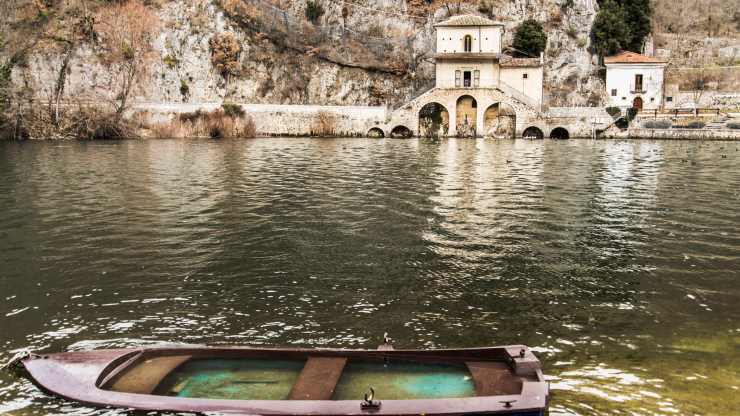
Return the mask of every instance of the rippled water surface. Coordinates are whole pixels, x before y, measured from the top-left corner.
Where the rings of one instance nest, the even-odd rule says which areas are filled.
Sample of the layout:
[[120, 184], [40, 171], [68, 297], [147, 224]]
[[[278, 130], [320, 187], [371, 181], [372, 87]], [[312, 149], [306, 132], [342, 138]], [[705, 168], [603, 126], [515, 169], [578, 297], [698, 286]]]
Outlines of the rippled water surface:
[[[466, 347], [513, 343], [533, 345], [542, 360], [553, 390], [551, 414], [736, 414], [740, 400], [740, 143], [645, 141], [518, 141], [452, 140], [435, 143], [414, 140], [314, 139], [272, 139], [240, 141], [140, 141], [80, 143], [0, 143], [0, 351], [0, 361], [21, 347], [57, 351], [176, 342], [350, 347], [375, 347], [386, 330], [400, 347]], [[0, 413], [106, 414], [42, 394], [26, 380], [0, 374]]]

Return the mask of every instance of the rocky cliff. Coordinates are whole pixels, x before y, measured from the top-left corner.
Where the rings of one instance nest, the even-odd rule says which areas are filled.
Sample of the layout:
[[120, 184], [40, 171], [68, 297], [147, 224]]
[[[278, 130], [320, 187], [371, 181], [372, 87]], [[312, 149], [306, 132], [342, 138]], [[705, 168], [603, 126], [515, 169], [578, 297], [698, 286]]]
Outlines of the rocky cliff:
[[[510, 45], [515, 27], [526, 18], [534, 18], [543, 23], [548, 35], [546, 54], [546, 94], [551, 106], [601, 104], [603, 89], [595, 59], [588, 51], [589, 33], [598, 6], [594, 0], [537, 0], [487, 1], [319, 0], [320, 12], [308, 20], [305, 1], [269, 0], [151, 0], [145, 2], [147, 9], [157, 16], [160, 24], [152, 39], [154, 58], [147, 61], [151, 67], [132, 94], [133, 102], [209, 102], [226, 100], [249, 103], [360, 105], [398, 105], [433, 85], [434, 24], [452, 14], [471, 12], [483, 14], [506, 24], [505, 45]], [[13, 0], [7, 3], [2, 27], [5, 43], [2, 53], [6, 63], [22, 49], [22, 58], [13, 63], [10, 88], [15, 95], [45, 100], [58, 96], [62, 100], [115, 100], [117, 96], [116, 82], [96, 29], [101, 11], [117, 2], [112, 0]], [[224, 56], [233, 62], [219, 63]]]

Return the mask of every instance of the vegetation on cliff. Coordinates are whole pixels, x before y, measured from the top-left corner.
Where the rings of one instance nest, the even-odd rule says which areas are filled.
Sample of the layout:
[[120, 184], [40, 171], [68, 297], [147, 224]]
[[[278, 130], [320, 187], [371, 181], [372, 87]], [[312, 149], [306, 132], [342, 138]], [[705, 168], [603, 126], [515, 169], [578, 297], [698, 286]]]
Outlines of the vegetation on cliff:
[[646, 36], [651, 32], [651, 9], [650, 0], [600, 0], [600, 8], [592, 27], [593, 50], [601, 56], [612, 55], [622, 50], [629, 50], [641, 54]]
[[547, 37], [540, 23], [533, 19], [528, 19], [521, 23], [516, 30], [512, 46], [516, 52], [525, 56], [534, 57], [539, 57], [540, 53], [544, 51], [547, 44]]

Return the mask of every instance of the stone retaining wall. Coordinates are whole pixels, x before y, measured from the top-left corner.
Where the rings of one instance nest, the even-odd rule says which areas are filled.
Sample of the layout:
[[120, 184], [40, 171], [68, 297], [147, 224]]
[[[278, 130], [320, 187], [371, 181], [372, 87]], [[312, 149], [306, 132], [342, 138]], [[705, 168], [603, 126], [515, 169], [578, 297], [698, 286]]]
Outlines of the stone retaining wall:
[[690, 129], [678, 129], [674, 128], [668, 129], [655, 129], [629, 128], [626, 137], [640, 139], [670, 139], [693, 140], [740, 140], [740, 130]]
[[[322, 117], [333, 125], [332, 132], [328, 135], [343, 136], [355, 136], [367, 134], [369, 127], [386, 122], [387, 111], [386, 107], [370, 106], [335, 106], [301, 105], [242, 104], [241, 107], [254, 119], [257, 134], [261, 136], [306, 136], [315, 135], [317, 131], [321, 130], [320, 121]], [[134, 112], [147, 112], [150, 121], [157, 122], [167, 121], [180, 114], [198, 111], [212, 111], [221, 107], [221, 103], [149, 104], [144, 103], [135, 105]]]

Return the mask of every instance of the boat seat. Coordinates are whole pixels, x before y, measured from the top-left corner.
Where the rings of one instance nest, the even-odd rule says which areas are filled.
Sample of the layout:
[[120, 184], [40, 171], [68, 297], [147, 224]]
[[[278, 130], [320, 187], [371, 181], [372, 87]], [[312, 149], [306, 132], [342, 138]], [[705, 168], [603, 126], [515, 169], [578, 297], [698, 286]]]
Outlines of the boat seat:
[[312, 357], [310, 356], [306, 362], [303, 369], [300, 374], [289, 395], [289, 400], [330, 400], [347, 361], [346, 357]]
[[484, 396], [505, 395], [520, 394], [522, 390], [522, 382], [511, 370], [507, 363], [503, 362], [493, 362], [486, 361], [482, 362], [465, 362], [474, 382], [477, 396]]
[[116, 379], [110, 388], [111, 390], [121, 392], [144, 394], [152, 394], [165, 377], [182, 364], [192, 357], [188, 355], [180, 355], [178, 356], [170, 356], [158, 357], [146, 360], [136, 365]]

